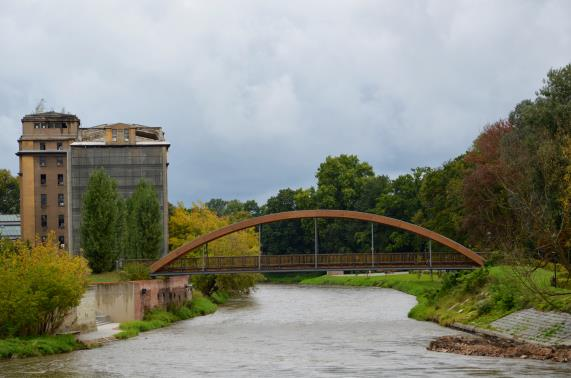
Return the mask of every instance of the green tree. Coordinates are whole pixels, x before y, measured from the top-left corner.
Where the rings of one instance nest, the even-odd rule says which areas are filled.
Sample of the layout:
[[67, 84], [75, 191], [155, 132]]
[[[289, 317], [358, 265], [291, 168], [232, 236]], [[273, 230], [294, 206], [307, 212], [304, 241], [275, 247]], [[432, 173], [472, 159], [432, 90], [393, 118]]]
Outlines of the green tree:
[[0, 169], [0, 214], [15, 214], [19, 213], [19, 183], [17, 178], [12, 176], [9, 170]]
[[92, 270], [96, 273], [110, 271], [113, 267], [114, 260], [118, 257], [118, 251], [119, 247], [117, 230], [120, 223], [119, 204], [119, 196], [117, 192], [116, 183], [103, 169], [96, 169], [91, 173], [86, 191], [83, 196], [82, 203], [80, 236], [81, 234], [81, 245], [83, 252], [89, 263]]
[[[391, 190], [379, 197], [375, 211], [378, 214], [402, 220], [408, 222], [412, 222], [414, 217], [421, 208], [420, 196], [420, 191], [423, 179], [432, 169], [425, 167], [414, 168], [409, 174], [401, 175], [391, 182]], [[424, 241], [415, 235], [406, 232], [394, 230], [389, 230], [388, 244], [383, 247], [390, 251], [412, 251], [417, 250], [424, 245]]]
[[[308, 235], [313, 235], [313, 231], [306, 230], [303, 220], [289, 220], [262, 226], [262, 249], [264, 254], [277, 254], [300, 253], [312, 251], [313, 239]], [[309, 198], [312, 194], [308, 191], [301, 189], [295, 190], [288, 188], [279, 191], [277, 195], [269, 198], [264, 207], [264, 214], [270, 214], [288, 211], [302, 210], [310, 206], [311, 199]]]
[[452, 160], [447, 162], [442, 167], [430, 171], [425, 174], [423, 178], [419, 193], [420, 208], [412, 219], [413, 223], [421, 225], [431, 230], [439, 233], [463, 244], [466, 238], [463, 226], [464, 213], [463, 194], [463, 180], [466, 173], [466, 163], [463, 155]]
[[132, 195], [128, 200], [127, 209], [128, 250], [127, 254], [129, 258], [140, 259], [155, 259], [160, 256], [163, 237], [161, 210], [157, 194], [153, 186], [144, 180], [141, 180]]

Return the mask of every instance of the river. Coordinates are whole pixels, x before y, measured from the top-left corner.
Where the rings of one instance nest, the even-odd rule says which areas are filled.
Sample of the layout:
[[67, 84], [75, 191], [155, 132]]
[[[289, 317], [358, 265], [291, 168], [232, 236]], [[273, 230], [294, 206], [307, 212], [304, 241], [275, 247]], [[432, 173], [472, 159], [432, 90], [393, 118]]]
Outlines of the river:
[[476, 376], [511, 377], [526, 376], [571, 376], [571, 365], [539, 361], [465, 356], [427, 351], [426, 347], [434, 337], [458, 333], [429, 322], [419, 322], [407, 318], [407, 312], [416, 302], [415, 298], [394, 290], [373, 288], [313, 287], [272, 285], [261, 285], [250, 296], [231, 301], [212, 315], [181, 322], [166, 328], [149, 332], [129, 340], [110, 343], [100, 348], [60, 355], [0, 362], [0, 376], [44, 375], [56, 377], [91, 376], [173, 377], [180, 376], [297, 377], [308, 376], [331, 377]]

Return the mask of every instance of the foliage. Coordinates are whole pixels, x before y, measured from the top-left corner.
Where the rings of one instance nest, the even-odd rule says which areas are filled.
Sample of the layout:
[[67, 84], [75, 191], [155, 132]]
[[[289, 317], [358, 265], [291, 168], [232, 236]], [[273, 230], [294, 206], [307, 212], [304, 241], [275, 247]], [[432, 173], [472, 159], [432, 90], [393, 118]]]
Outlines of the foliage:
[[128, 237], [127, 250], [126, 257], [134, 259], [155, 259], [160, 256], [163, 237], [162, 215], [158, 198], [157, 193], [153, 186], [143, 179], [138, 184], [132, 196], [128, 199], [126, 208]]
[[31, 357], [70, 352], [79, 349], [83, 349], [84, 345], [77, 341], [73, 335], [60, 335], [56, 336], [42, 336], [31, 338], [14, 338], [0, 339], [0, 359], [9, 359]]
[[120, 273], [121, 280], [126, 281], [142, 280], [146, 280], [150, 279], [150, 270], [148, 265], [142, 263], [132, 262], [126, 264], [123, 269]]
[[219, 198], [214, 198], [205, 203], [205, 206], [212, 211], [219, 217], [229, 217], [234, 222], [235, 222], [260, 215], [260, 208], [255, 200], [250, 200], [243, 202], [235, 199], [227, 201]]
[[82, 199], [81, 222], [81, 245], [85, 256], [88, 260], [91, 268], [93, 272], [98, 273], [111, 270], [114, 262], [118, 256], [118, 248], [119, 244], [117, 234], [117, 229], [120, 224], [119, 201], [115, 180], [108, 176], [103, 169], [96, 169], [91, 173], [87, 187]]
[[[232, 222], [228, 217], [220, 217], [203, 205], [195, 204], [192, 209], [187, 210], [180, 203], [174, 210], [169, 222], [169, 232], [170, 236], [169, 243], [171, 248], [175, 248], [202, 235], [228, 225]], [[255, 256], [259, 254], [259, 243], [257, 233], [252, 228], [225, 236], [208, 244], [208, 250], [197, 250], [189, 252], [190, 256], [196, 257], [206, 253], [210, 256], [239, 256], [246, 255]], [[220, 291], [226, 292], [230, 294], [241, 294], [248, 293], [255, 283], [261, 280], [262, 275], [246, 273], [231, 275], [209, 275], [193, 276], [192, 281], [194, 286], [207, 295]]]
[[19, 199], [20, 193], [19, 186], [19, 182], [17, 178], [11, 175], [10, 171], [5, 169], [0, 169], [0, 214], [18, 214], [20, 210], [19, 207]]
[[216, 311], [217, 307], [213, 302], [196, 291], [191, 301], [178, 308], [167, 311], [156, 309], [145, 314], [144, 320], [140, 321], [132, 321], [121, 323], [119, 327], [122, 331], [114, 336], [118, 339], [125, 339], [137, 336], [140, 332], [144, 332], [155, 329], [164, 327], [177, 321], [184, 320], [199, 316], [210, 314]]
[[29, 336], [49, 334], [55, 331], [69, 310], [78, 305], [87, 286], [89, 271], [86, 260], [78, 256], [71, 256], [68, 252], [59, 249], [55, 241], [55, 237], [52, 233], [46, 243], [39, 243], [32, 247], [20, 242], [15, 242], [8, 252], [0, 260], [0, 306], [0, 336]]

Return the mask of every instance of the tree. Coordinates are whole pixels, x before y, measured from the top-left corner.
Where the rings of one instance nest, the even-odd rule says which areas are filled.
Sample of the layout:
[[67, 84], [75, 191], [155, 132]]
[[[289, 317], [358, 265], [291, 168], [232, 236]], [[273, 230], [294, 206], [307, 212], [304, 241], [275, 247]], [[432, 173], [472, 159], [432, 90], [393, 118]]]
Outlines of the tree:
[[460, 243], [464, 243], [466, 238], [463, 226], [464, 213], [463, 194], [463, 182], [466, 171], [466, 163], [463, 155], [447, 162], [441, 167], [427, 172], [423, 177], [419, 192], [420, 208], [412, 219], [413, 223], [421, 225], [431, 230], [444, 235]]
[[134, 259], [155, 259], [160, 256], [163, 237], [162, 218], [158, 196], [154, 187], [145, 180], [141, 180], [132, 195], [127, 201], [127, 210], [128, 248], [127, 257]]
[[117, 229], [120, 223], [119, 216], [119, 196], [117, 192], [115, 180], [108, 176], [103, 169], [96, 169], [91, 173], [87, 187], [82, 199], [81, 222], [80, 230], [81, 240], [81, 246], [93, 272], [98, 273], [111, 270], [114, 262], [118, 255], [119, 246]]
[[[263, 253], [272, 255], [275, 254], [300, 253], [312, 250], [313, 242], [312, 236], [313, 234], [312, 228], [308, 235], [308, 230], [305, 229], [302, 220], [290, 220], [261, 226], [262, 232], [262, 243]], [[282, 212], [299, 210], [303, 209], [310, 204], [310, 198], [312, 194], [302, 189], [295, 190], [288, 188], [279, 191], [277, 195], [269, 198], [264, 207], [264, 214], [270, 214]], [[313, 227], [313, 221], [310, 226]]]
[[[170, 237], [169, 244], [175, 248], [202, 235], [228, 225], [232, 222], [228, 217], [219, 217], [204, 205], [195, 203], [189, 211], [180, 202], [169, 221], [169, 233]], [[215, 292], [222, 291], [232, 294], [237, 293], [247, 293], [262, 277], [258, 274], [236, 274], [234, 275], [202, 275], [193, 277], [193, 285], [205, 294], [210, 295]], [[254, 256], [259, 254], [258, 234], [252, 229], [246, 229], [223, 237], [208, 244], [208, 256], [241, 256], [245, 255]], [[202, 249], [188, 252], [190, 257], [199, 257], [206, 251]]]
[[15, 214], [19, 213], [19, 183], [17, 178], [12, 176], [9, 170], [0, 169], [0, 214]]
[[[391, 188], [389, 192], [381, 195], [378, 200], [375, 210], [377, 214], [394, 218], [408, 222], [412, 222], [414, 217], [421, 208], [420, 195], [420, 191], [425, 175], [431, 172], [431, 169], [426, 167], [420, 167], [411, 170], [411, 173], [399, 176], [391, 184]], [[390, 229], [387, 242], [383, 247], [390, 251], [412, 251], [421, 248], [424, 242], [416, 236], [410, 233]]]
[[4, 251], [0, 259], [0, 297], [0, 336], [33, 336], [53, 333], [61, 324], [68, 311], [79, 304], [81, 298], [87, 287], [89, 271], [87, 262], [83, 257], [70, 255], [67, 251], [59, 249], [53, 233], [46, 243], [38, 243], [34, 246], [21, 242], [2, 241], [2, 247]]

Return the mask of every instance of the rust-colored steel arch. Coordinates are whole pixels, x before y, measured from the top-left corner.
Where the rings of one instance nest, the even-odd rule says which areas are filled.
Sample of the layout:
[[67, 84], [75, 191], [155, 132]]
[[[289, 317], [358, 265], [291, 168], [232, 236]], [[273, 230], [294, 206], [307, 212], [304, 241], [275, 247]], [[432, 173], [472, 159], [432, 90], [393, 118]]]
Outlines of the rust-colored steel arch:
[[203, 245], [227, 235], [235, 232], [259, 225], [277, 222], [287, 220], [293, 220], [311, 218], [335, 218], [356, 220], [376, 223], [397, 228], [403, 230], [408, 231], [433, 240], [467, 257], [480, 266], [484, 265], [484, 260], [480, 255], [460, 244], [442, 235], [417, 225], [413, 224], [389, 217], [373, 214], [354, 211], [338, 210], [300, 210], [270, 214], [245, 220], [222, 228], [205, 235], [203, 235], [179, 247], [154, 263], [150, 267], [151, 273], [155, 273], [165, 266], [183, 256], [187, 253]]

